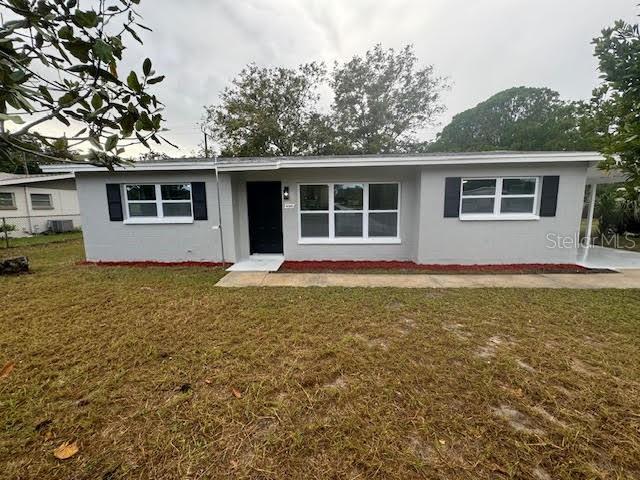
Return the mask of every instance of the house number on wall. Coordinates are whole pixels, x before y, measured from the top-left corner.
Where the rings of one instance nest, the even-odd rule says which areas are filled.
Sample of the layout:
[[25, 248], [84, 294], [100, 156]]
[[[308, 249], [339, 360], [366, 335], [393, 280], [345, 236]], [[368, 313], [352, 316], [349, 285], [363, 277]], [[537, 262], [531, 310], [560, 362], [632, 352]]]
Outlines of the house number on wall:
[[285, 203], [284, 206], [285, 209], [290, 209], [295, 208], [295, 204], [293, 203]]

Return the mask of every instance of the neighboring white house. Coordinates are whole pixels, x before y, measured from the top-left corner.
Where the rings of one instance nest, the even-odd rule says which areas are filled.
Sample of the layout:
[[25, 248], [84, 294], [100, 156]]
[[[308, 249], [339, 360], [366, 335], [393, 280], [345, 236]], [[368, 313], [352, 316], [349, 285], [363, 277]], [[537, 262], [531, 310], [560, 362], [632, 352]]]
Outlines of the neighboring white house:
[[0, 173], [0, 228], [2, 228], [2, 218], [11, 230], [8, 235], [16, 237], [25, 236], [51, 231], [57, 231], [80, 228], [81, 222], [75, 179], [73, 173], [23, 175]]
[[75, 172], [82, 215], [86, 256], [89, 261], [240, 262], [260, 254], [276, 255], [282, 260], [399, 260], [427, 264], [575, 264], [578, 260], [581, 216], [586, 184], [600, 182], [588, 173], [603, 157], [594, 152], [485, 152], [436, 154], [206, 159], [185, 159], [136, 163], [116, 168], [114, 172], [90, 165], [53, 165], [42, 167], [48, 172]]

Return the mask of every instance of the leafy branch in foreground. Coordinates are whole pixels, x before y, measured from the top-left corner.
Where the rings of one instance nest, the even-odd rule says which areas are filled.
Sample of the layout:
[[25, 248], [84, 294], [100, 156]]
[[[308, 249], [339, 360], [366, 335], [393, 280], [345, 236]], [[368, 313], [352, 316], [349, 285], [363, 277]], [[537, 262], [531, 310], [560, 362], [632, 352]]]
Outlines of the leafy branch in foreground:
[[[110, 168], [122, 162], [121, 156], [127, 146], [140, 143], [148, 147], [150, 142], [169, 142], [160, 135], [163, 122], [162, 103], [149, 92], [149, 87], [162, 81], [165, 77], [154, 73], [150, 59], [143, 60], [140, 72], [130, 71], [124, 79], [119, 76], [118, 67], [125, 49], [124, 42], [131, 38], [142, 44], [138, 30], [151, 30], [140, 23], [140, 18], [134, 8], [140, 0], [99, 0], [88, 10], [81, 9], [75, 0], [0, 0], [0, 11], [5, 15], [0, 31], [0, 161], [10, 161], [20, 153], [33, 156], [43, 162], [88, 162]], [[65, 134], [52, 136], [44, 133], [56, 127], [63, 130]], [[35, 143], [43, 148], [34, 148]]]

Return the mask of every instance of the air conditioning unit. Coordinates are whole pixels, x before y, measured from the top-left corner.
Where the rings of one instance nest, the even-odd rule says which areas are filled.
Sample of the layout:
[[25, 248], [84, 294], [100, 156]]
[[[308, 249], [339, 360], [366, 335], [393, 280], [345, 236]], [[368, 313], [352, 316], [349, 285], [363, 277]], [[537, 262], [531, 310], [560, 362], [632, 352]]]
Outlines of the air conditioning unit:
[[49, 230], [54, 233], [60, 233], [73, 231], [74, 227], [72, 220], [48, 220], [48, 226]]

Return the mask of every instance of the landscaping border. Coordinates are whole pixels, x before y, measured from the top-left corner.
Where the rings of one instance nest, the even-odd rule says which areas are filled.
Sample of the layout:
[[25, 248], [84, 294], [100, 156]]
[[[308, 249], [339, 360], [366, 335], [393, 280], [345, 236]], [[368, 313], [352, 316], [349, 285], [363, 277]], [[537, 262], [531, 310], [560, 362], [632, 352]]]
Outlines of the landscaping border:
[[229, 263], [215, 262], [186, 261], [176, 262], [148, 261], [85, 261], [77, 262], [78, 265], [85, 266], [118, 267], [116, 266], [135, 267], [139, 267], [143, 268], [148, 267], [221, 267], [225, 265], [229, 265]]
[[419, 264], [409, 261], [285, 261], [277, 272], [284, 273], [305, 272], [309, 273], [330, 272], [357, 273], [377, 271], [412, 273], [450, 274], [454, 273], [461, 274], [477, 274], [488, 273], [492, 274], [573, 273], [603, 273], [602, 269], [592, 269], [574, 264], [474, 264], [470, 265], [458, 264]]

